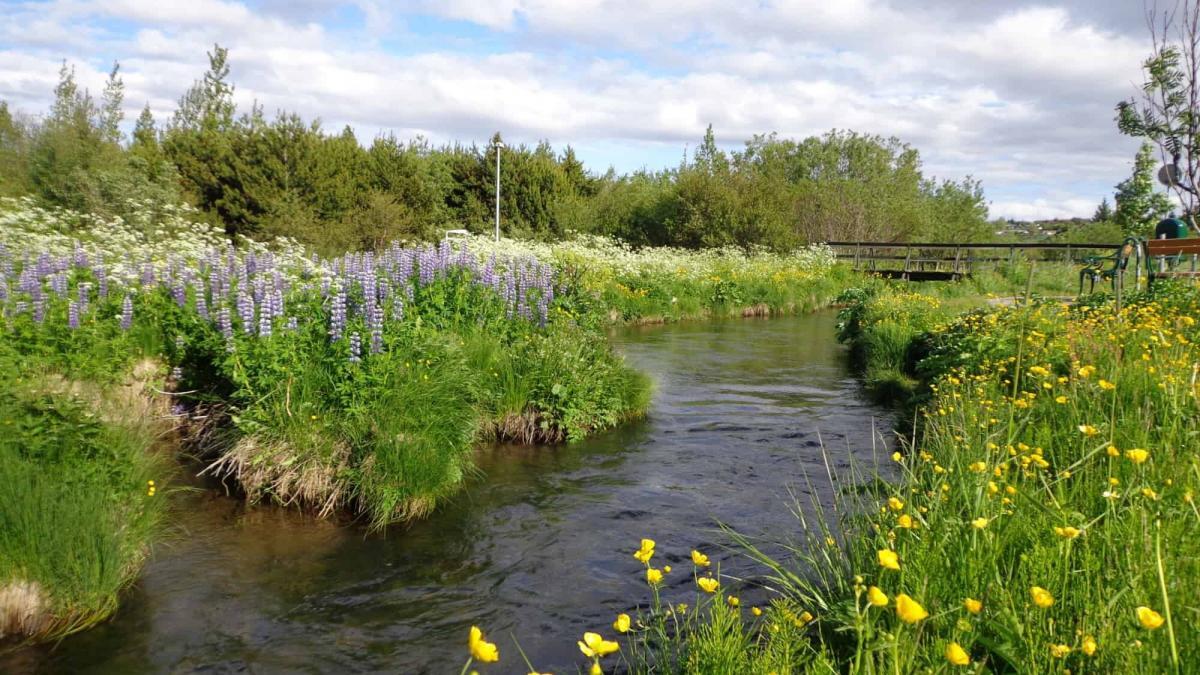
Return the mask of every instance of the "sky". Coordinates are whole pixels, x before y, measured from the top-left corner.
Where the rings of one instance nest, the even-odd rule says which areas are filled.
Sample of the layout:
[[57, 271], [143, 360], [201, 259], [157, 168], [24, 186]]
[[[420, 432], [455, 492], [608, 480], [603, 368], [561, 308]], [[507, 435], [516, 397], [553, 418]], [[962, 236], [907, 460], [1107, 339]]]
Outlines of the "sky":
[[1150, 41], [1142, 0], [665, 0], [416, 0], [405, 2], [306, 0], [66, 0], [0, 1], [0, 97], [18, 110], [37, 115], [47, 110], [63, 59], [74, 65], [81, 84], [98, 94], [114, 60], [120, 60], [129, 121], [148, 103], [160, 122], [168, 118], [178, 99], [207, 66], [206, 52], [216, 43], [229, 48], [235, 97], [243, 110], [256, 100], [268, 113], [293, 110], [335, 132], [349, 123], [364, 144], [383, 132], [441, 142], [485, 143], [496, 130], [509, 142], [570, 144], [593, 172], [675, 167], [711, 124], [719, 145], [733, 151], [758, 132], [800, 139], [836, 128], [899, 138], [920, 150], [927, 176], [982, 179], [992, 216], [1020, 219], [1089, 216], [1129, 173], [1138, 142], [1117, 133], [1114, 104], [1136, 95]]

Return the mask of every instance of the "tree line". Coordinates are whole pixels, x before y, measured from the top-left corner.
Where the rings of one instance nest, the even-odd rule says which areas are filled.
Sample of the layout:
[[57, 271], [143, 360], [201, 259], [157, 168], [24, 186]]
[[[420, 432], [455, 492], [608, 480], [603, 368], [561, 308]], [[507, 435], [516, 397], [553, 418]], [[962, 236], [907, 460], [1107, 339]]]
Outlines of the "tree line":
[[[231, 234], [264, 237], [286, 234], [324, 251], [377, 246], [394, 239], [434, 240], [453, 227], [489, 233], [495, 196], [495, 145], [433, 144], [424, 139], [402, 140], [387, 133], [364, 146], [348, 126], [334, 133], [287, 111], [269, 118], [258, 103], [240, 112], [235, 104], [228, 50], [217, 45], [209, 55], [209, 70], [185, 92], [169, 120], [156, 120], [147, 105], [127, 137], [123, 130], [124, 86], [115, 65], [98, 100], [78, 85], [73, 69], [64, 63], [51, 109], [39, 117], [16, 113], [0, 101], [0, 195], [32, 194], [45, 203], [112, 216], [149, 205], [188, 201]], [[789, 247], [820, 240], [981, 239], [991, 235], [981, 184], [973, 179], [939, 181], [924, 175], [918, 151], [896, 139], [836, 130], [800, 141], [759, 134], [734, 153], [718, 147], [711, 126], [700, 144], [674, 168], [619, 174], [587, 170], [570, 146], [558, 152], [546, 142], [503, 148], [500, 173], [502, 229], [507, 236], [554, 239], [576, 232], [610, 235], [637, 245]]]

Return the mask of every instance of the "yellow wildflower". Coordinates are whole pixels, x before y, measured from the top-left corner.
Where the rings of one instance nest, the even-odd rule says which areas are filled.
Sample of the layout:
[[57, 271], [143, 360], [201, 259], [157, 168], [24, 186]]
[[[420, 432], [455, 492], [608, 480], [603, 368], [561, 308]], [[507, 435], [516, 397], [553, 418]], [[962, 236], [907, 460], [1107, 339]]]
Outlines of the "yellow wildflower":
[[973, 528], [981, 530], [986, 528], [989, 523], [988, 519], [984, 517], [979, 517], [970, 522]]
[[705, 592], [710, 594], [715, 593], [719, 586], [719, 581], [711, 577], [704, 577], [697, 579], [697, 583], [698, 587]]
[[1052, 657], [1061, 659], [1069, 655], [1072, 649], [1069, 645], [1063, 644], [1052, 644], [1049, 648]]
[[1115, 384], [1104, 379], [1099, 379], [1098, 384], [1099, 388], [1105, 391], [1110, 391], [1115, 390], [1116, 386]]
[[655, 545], [655, 540], [645, 538], [641, 540], [641, 545], [638, 551], [633, 554], [635, 558], [644, 564], [648, 564], [649, 560], [653, 556]]
[[896, 596], [895, 600], [897, 616], [906, 623], [913, 624], [918, 622], [928, 617], [928, 612], [916, 601], [906, 594], [901, 593]]
[[883, 607], [887, 605], [889, 601], [888, 596], [880, 589], [876, 586], [872, 586], [868, 589], [867, 598], [870, 604], [877, 607]]
[[1136, 613], [1138, 620], [1142, 627], [1149, 630], [1153, 630], [1158, 628], [1164, 623], [1164, 619], [1160, 614], [1146, 606], [1140, 606], [1136, 608]]
[[727, 599], [728, 604], [732, 607], [738, 607], [740, 604], [740, 600], [737, 596], [729, 595]]
[[752, 607], [751, 611], [752, 611], [753, 615], [757, 617], [762, 615], [762, 610], [758, 607]]
[[1066, 539], [1073, 539], [1077, 537], [1081, 534], [1081, 530], [1072, 526], [1059, 527], [1055, 526], [1053, 529], [1057, 535]]
[[1033, 586], [1030, 590], [1031, 598], [1035, 605], [1041, 608], [1048, 608], [1054, 604], [1054, 599], [1050, 592], [1043, 588], [1038, 586]]
[[1097, 643], [1093, 636], [1089, 635], [1085, 635], [1082, 641], [1081, 650], [1086, 656], [1092, 656], [1097, 649]]
[[914, 529], [915, 525], [914, 521], [910, 515], [906, 514], [901, 514], [897, 519], [897, 526], [906, 529]]
[[878, 563], [882, 567], [893, 570], [899, 570], [900, 568], [896, 552], [889, 549], [882, 549], [877, 552]]
[[904, 502], [898, 498], [893, 496], [888, 498], [887, 503], [888, 503], [888, 507], [894, 511], [901, 511], [904, 507]]
[[1095, 373], [1096, 369], [1095, 367], [1090, 365], [1086, 365], [1078, 369], [1077, 373], [1080, 377], [1084, 378], [1088, 378]]
[[1135, 448], [1126, 451], [1125, 454], [1129, 460], [1136, 464], [1141, 464], [1148, 460], [1149, 453], [1147, 450], [1139, 448]]
[[646, 577], [647, 583], [653, 586], [661, 583], [663, 579], [663, 574], [661, 570], [654, 568], [648, 568], [646, 572]]
[[487, 642], [484, 638], [481, 629], [476, 626], [471, 626], [469, 633], [469, 640], [468, 644], [471, 656], [474, 659], [484, 663], [489, 663], [498, 661], [499, 657], [497, 646], [493, 643]]
[[691, 550], [691, 559], [695, 566], [700, 567], [708, 567], [710, 563], [708, 556], [696, 550]]
[[602, 657], [620, 650], [618, 642], [605, 640], [599, 634], [592, 632], [585, 632], [582, 641], [578, 641], [577, 643], [582, 653], [589, 658], [595, 658]]
[[1063, 395], [1059, 395], [1054, 399], [1056, 403], [1061, 404], [1066, 404], [1069, 400], [1067, 396]]
[[947, 661], [956, 666], [964, 666], [970, 664], [970, 658], [964, 649], [956, 642], [950, 642], [946, 648], [945, 655]]
[[616, 619], [613, 624], [615, 630], [620, 633], [626, 633], [630, 628], [631, 620], [628, 614], [622, 613], [616, 617]]
[[969, 465], [969, 470], [976, 473], [984, 473], [987, 469], [987, 464], [982, 461], [977, 461]]
[[1096, 436], [1099, 432], [1095, 427], [1089, 424], [1083, 424], [1078, 426], [1078, 430], [1086, 436], [1091, 437]]
[[964, 599], [963, 603], [966, 610], [972, 614], [978, 614], [981, 612], [983, 605], [981, 601], [970, 597]]

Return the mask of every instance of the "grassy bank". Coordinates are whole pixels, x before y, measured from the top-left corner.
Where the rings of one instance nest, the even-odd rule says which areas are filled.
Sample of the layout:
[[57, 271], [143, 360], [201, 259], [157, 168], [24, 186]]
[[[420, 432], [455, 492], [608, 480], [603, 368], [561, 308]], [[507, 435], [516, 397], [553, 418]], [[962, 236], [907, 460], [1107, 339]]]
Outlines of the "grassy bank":
[[[649, 382], [613, 354], [603, 330], [614, 322], [659, 321], [728, 314], [794, 312], [825, 305], [843, 281], [819, 248], [792, 255], [629, 251], [608, 261], [615, 244], [592, 241], [551, 251], [505, 242], [510, 251], [442, 246], [318, 258], [289, 243], [229, 242], [181, 209], [110, 221], [10, 200], [0, 214], [0, 348], [14, 366], [1, 421], [28, 430], [6, 438], [6, 504], [0, 528], [10, 540], [0, 577], [5, 589], [5, 636], [43, 638], [87, 627], [113, 610], [118, 589], [134, 577], [162, 524], [161, 496], [167, 480], [161, 457], [149, 452], [160, 409], [129, 415], [115, 413], [138, 369], [154, 363], [145, 391], [173, 390], [174, 418], [191, 418], [189, 454], [199, 455], [208, 473], [224, 478], [251, 500], [296, 505], [323, 514], [354, 512], [375, 527], [426, 515], [475, 472], [470, 451], [480, 441], [556, 442], [574, 440], [642, 414], [648, 404]], [[71, 539], [84, 533], [94, 538], [92, 554]], [[94, 577], [70, 572], [86, 564]]]
[[805, 313], [827, 306], [845, 288], [860, 278], [845, 267], [837, 266], [831, 249], [818, 244], [787, 253], [733, 248], [715, 248], [698, 251], [664, 247], [635, 249], [611, 239], [583, 236], [571, 240], [551, 244], [506, 240], [496, 243], [484, 237], [470, 238], [465, 245], [478, 256], [504, 255], [536, 257], [553, 265], [588, 304], [582, 311], [600, 316], [608, 323], [662, 323], [682, 320]]
[[161, 495], [173, 468], [166, 456], [151, 451], [157, 436], [165, 430], [158, 417], [160, 403], [145, 393], [148, 387], [161, 384], [161, 374], [150, 361], [108, 377], [85, 380], [71, 378], [79, 373], [13, 351], [0, 343], [0, 648], [25, 641], [53, 639], [90, 626], [108, 617], [116, 609], [118, 593], [134, 579], [154, 540], [162, 534], [167, 507]]

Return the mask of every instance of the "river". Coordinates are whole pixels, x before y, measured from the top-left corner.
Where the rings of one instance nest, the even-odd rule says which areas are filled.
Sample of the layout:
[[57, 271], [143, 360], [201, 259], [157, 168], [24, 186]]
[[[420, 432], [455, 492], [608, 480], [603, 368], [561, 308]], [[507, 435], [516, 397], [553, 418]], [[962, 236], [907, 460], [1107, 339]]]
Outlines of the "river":
[[750, 535], [781, 541], [799, 529], [790, 509], [789, 488], [807, 502], [810, 484], [823, 504], [831, 504], [833, 492], [822, 456], [822, 444], [837, 471], [888, 455], [881, 441], [892, 423], [887, 413], [866, 401], [835, 340], [832, 312], [791, 318], [702, 322], [623, 329], [612, 336], [620, 352], [655, 380], [655, 395], [647, 419], [575, 444], [556, 447], [489, 447], [477, 457], [483, 474], [430, 518], [408, 527], [370, 535], [354, 524], [321, 521], [285, 508], [251, 508], [210, 489], [181, 496], [177, 536], [157, 550], [112, 620], [53, 646], [40, 646], [0, 658], [0, 671], [62, 673], [307, 672], [457, 673], [465, 658], [468, 627], [478, 624], [500, 648], [502, 662], [484, 672], [524, 673], [510, 631], [539, 669], [566, 673], [586, 664], [574, 643], [586, 629], [611, 635], [614, 615], [649, 599], [639, 563], [630, 556], [643, 536], [658, 540], [657, 564], [673, 564], [665, 597], [692, 595], [688, 552], [698, 546], [733, 577], [755, 573], [748, 561], [720, 549], [719, 521]]

